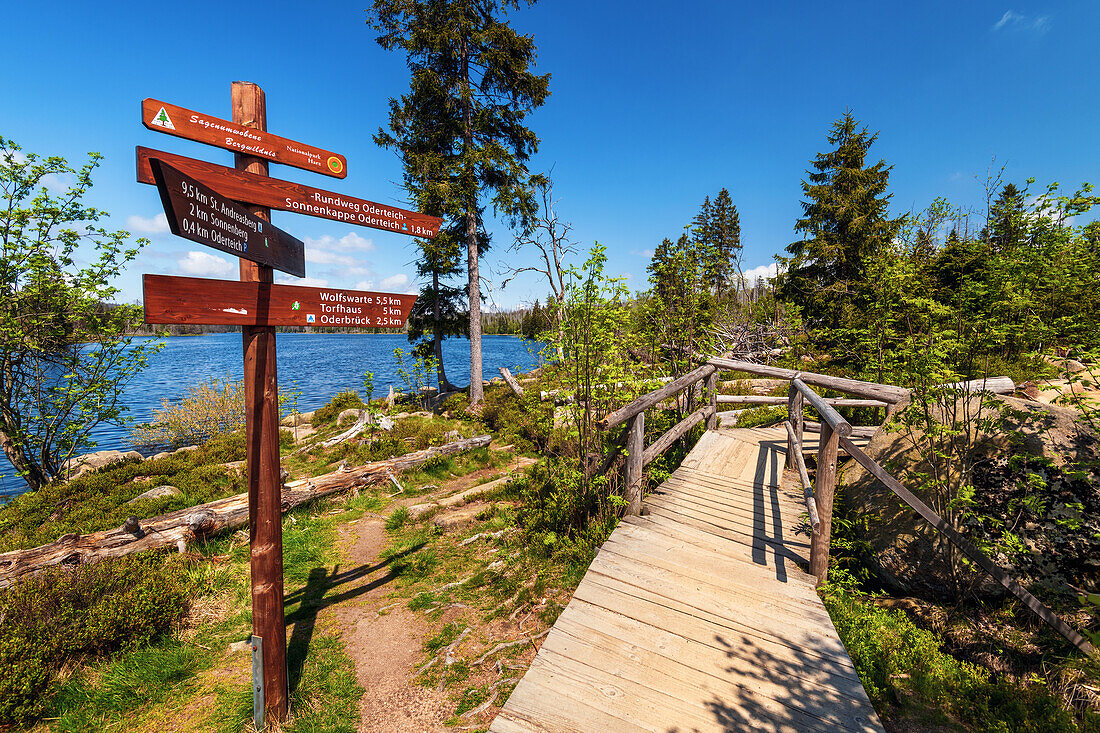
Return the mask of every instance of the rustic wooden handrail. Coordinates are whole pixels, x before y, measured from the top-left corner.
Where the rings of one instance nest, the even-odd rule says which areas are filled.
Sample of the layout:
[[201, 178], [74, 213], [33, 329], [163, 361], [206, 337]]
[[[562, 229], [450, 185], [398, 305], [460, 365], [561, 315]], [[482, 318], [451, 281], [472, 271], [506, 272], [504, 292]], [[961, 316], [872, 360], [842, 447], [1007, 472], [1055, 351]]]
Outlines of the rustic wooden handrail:
[[1097, 649], [1077, 631], [1067, 624], [1049, 608], [1009, 576], [926, 504], [847, 438], [840, 438], [841, 445], [863, 467], [949, 540], [972, 561], [992, 576], [1005, 588], [1020, 600], [1026, 607], [1080, 650], [1088, 655], [1097, 655]]
[[713, 414], [711, 405], [707, 405], [690, 414], [662, 435], [644, 450], [642, 461], [643, 468], [655, 459], [671, 446], [674, 442], [682, 437], [696, 425]]
[[[721, 404], [777, 405], [787, 404], [788, 400], [787, 396], [755, 395], [717, 395], [717, 402]], [[822, 397], [823, 401], [827, 404], [836, 407], [889, 407], [890, 403], [879, 400], [851, 398], [842, 398]]]
[[851, 435], [852, 427], [832, 406], [826, 403], [824, 399], [811, 389], [800, 378], [796, 377], [791, 380], [791, 387], [798, 390], [829, 426], [834, 431], [840, 436], [845, 437]]
[[903, 387], [868, 382], [808, 372], [799, 372], [788, 369], [725, 358], [710, 358], [707, 364], [726, 370], [742, 371], [767, 377], [790, 381], [799, 376], [805, 384], [836, 390], [844, 393], [894, 404], [909, 398], [911, 392]]
[[709, 364], [705, 364], [685, 374], [660, 388], [641, 397], [611, 413], [595, 423], [600, 430], [608, 430], [621, 424], [699, 381], [706, 378], [717, 370], [715, 366]]
[[800, 439], [797, 435], [791, 421], [787, 419], [784, 423], [793, 450], [788, 454], [793, 457], [803, 488], [805, 502], [811, 527], [815, 530], [820, 526], [820, 519], [817, 509], [812, 486], [805, 463]]

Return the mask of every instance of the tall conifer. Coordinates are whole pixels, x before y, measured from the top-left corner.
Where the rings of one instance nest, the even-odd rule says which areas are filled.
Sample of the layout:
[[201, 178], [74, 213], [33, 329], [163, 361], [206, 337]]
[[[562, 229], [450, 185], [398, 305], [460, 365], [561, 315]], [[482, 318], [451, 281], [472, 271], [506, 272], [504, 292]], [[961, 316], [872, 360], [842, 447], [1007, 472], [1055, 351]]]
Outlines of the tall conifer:
[[867, 261], [882, 247], [890, 243], [899, 231], [902, 220], [889, 218], [887, 188], [891, 167], [882, 160], [867, 166], [867, 152], [879, 135], [870, 133], [849, 112], [835, 122], [827, 139], [834, 149], [817, 155], [802, 187], [806, 200], [801, 203], [805, 214], [796, 224], [795, 229], [805, 234], [805, 238], [790, 244], [786, 249], [790, 256], [779, 260], [787, 267], [779, 282], [780, 297], [799, 306], [811, 327], [831, 329], [849, 326], [855, 322]]
[[436, 190], [446, 211], [454, 211], [465, 226], [471, 354], [470, 404], [475, 405], [483, 400], [481, 344], [479, 258], [483, 243], [479, 207], [482, 197], [490, 194], [493, 207], [515, 221], [527, 215], [534, 207], [526, 161], [537, 149], [538, 137], [523, 124], [527, 113], [541, 105], [549, 94], [549, 74], [537, 75], [532, 72], [536, 51], [532, 38], [515, 33], [505, 20], [506, 11], [520, 7], [517, 0], [374, 0], [368, 22], [379, 32], [378, 43], [387, 50], [400, 49], [406, 53], [412, 77], [409, 94], [391, 102], [391, 122], [427, 114], [435, 118], [426, 149], [404, 147], [401, 136], [381, 142], [400, 148], [407, 166], [422, 171], [431, 181], [424, 184]]

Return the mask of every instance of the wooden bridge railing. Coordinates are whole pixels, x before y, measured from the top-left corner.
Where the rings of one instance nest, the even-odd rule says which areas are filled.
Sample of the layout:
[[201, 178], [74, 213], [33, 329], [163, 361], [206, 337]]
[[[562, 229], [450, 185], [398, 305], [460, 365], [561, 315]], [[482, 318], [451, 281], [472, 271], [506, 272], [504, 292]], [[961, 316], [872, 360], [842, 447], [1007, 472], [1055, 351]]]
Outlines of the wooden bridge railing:
[[[643, 468], [705, 418], [709, 430], [717, 426], [717, 405], [721, 403], [760, 404], [788, 404], [788, 418], [784, 423], [788, 436], [787, 456], [799, 473], [812, 532], [811, 539], [810, 572], [821, 584], [827, 577], [838, 454], [841, 448], [1019, 600], [1037, 616], [1086, 654], [1097, 655], [1097, 648], [999, 568], [990, 559], [851, 441], [854, 427], [834, 409], [839, 406], [891, 408], [911, 396], [907, 388], [793, 370], [723, 358], [710, 358], [700, 367], [621, 408], [596, 423], [604, 430], [629, 422], [626, 443], [628, 454], [626, 478], [629, 515], [640, 513]], [[704, 381], [709, 404], [690, 414], [649, 446], [644, 448], [644, 412]], [[761, 397], [717, 394], [719, 370], [735, 370], [766, 377], [788, 380], [792, 384], [787, 397]], [[803, 435], [809, 426], [802, 415], [806, 402], [821, 416], [819, 445], [814, 479], [812, 485], [804, 458]], [[1011, 393], [1015, 385], [1006, 376], [941, 386], [960, 390]], [[826, 398], [815, 393], [810, 384], [852, 395], [856, 398]]]

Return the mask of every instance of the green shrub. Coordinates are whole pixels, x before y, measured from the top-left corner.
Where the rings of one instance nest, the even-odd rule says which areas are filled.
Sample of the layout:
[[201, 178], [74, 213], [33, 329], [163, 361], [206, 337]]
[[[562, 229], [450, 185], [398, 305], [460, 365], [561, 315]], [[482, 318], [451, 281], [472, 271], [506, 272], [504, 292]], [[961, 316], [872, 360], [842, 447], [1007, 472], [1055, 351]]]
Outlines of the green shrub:
[[[227, 471], [219, 464], [245, 459], [245, 441], [241, 433], [218, 436], [197, 449], [143, 462], [119, 463], [66, 482], [54, 482], [36, 491], [26, 492], [0, 508], [0, 552], [37, 546], [50, 542], [67, 533], [86, 533], [121, 526], [128, 516], [135, 514], [146, 517], [192, 506], [246, 491], [244, 479], [240, 473]], [[134, 507], [125, 503], [151, 488], [165, 484], [174, 486], [184, 493], [180, 496], [142, 502]]]
[[787, 407], [780, 405], [746, 409], [739, 414], [736, 424], [736, 428], [749, 428], [768, 425], [785, 420], [787, 417]]
[[310, 422], [315, 426], [327, 425], [335, 423], [340, 413], [347, 409], [365, 409], [367, 406], [357, 392], [353, 390], [336, 393], [329, 403], [315, 411]]
[[55, 673], [63, 664], [147, 643], [171, 630], [186, 612], [189, 589], [184, 565], [178, 559], [150, 553], [79, 566], [75, 569], [53, 568], [19, 581], [0, 594], [0, 724], [28, 722], [44, 714], [48, 707]]
[[506, 387], [492, 387], [486, 390], [481, 417], [483, 422], [499, 435], [500, 439], [513, 443], [518, 451], [538, 450], [547, 447], [553, 413], [553, 404], [540, 402], [534, 390], [527, 391], [523, 398], [518, 398]]
[[[957, 659], [942, 650], [940, 638], [930, 631], [919, 628], [903, 612], [884, 610], [836, 586], [829, 586], [824, 595], [824, 600], [834, 624], [872, 701], [880, 712], [892, 705], [904, 705], [908, 697], [915, 696], [965, 724], [968, 730], [990, 733], [1030, 732], [1071, 733], [1081, 730], [1070, 713], [1041, 685], [1015, 685], [975, 665]], [[1084, 730], [1095, 730], [1091, 721], [1085, 724]]]
[[245, 423], [244, 396], [244, 382], [227, 380], [214, 379], [192, 385], [182, 399], [170, 403], [167, 398], [162, 398], [162, 407], [154, 410], [154, 418], [151, 423], [136, 425], [129, 437], [132, 444], [146, 450], [160, 449], [202, 444], [217, 436], [243, 430]]

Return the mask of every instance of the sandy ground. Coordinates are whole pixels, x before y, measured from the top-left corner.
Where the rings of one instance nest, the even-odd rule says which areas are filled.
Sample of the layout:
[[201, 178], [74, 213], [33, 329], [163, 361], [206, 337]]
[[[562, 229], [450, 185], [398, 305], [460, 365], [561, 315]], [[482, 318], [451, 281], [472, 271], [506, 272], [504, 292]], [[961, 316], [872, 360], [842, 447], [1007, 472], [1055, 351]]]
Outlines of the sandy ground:
[[379, 563], [379, 555], [386, 546], [386, 536], [382, 520], [365, 517], [341, 528], [346, 567], [353, 571], [362, 568], [369, 569], [345, 590], [374, 585], [353, 601], [336, 607], [336, 615], [342, 638], [355, 664], [359, 682], [366, 691], [362, 699], [359, 731], [366, 733], [430, 733], [447, 730], [442, 723], [453, 713], [454, 705], [443, 693], [420, 686], [412, 678], [413, 667], [420, 659], [423, 640], [430, 633], [427, 624], [401, 603], [380, 616], [376, 611], [387, 603], [384, 596], [389, 592], [386, 568]]

